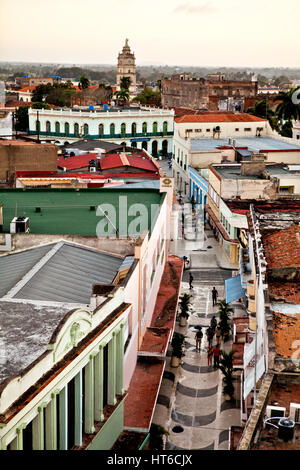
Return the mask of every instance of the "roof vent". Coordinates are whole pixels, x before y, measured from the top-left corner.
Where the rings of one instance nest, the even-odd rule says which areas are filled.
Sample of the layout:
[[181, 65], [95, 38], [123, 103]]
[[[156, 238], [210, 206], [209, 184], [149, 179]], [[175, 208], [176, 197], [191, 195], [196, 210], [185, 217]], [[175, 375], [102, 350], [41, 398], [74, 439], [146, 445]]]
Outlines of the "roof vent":
[[286, 442], [287, 442], [293, 439], [294, 435], [295, 426], [295, 422], [293, 420], [286, 418], [282, 418], [279, 420], [278, 427], [278, 439], [282, 439]]

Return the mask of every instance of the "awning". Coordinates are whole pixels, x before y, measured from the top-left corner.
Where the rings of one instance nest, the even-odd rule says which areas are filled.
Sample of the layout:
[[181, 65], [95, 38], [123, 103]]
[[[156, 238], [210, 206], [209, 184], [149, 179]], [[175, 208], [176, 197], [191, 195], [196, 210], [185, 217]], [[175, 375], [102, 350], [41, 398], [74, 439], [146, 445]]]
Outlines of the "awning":
[[226, 302], [226, 303], [230, 303], [234, 301], [244, 297], [246, 289], [243, 288], [241, 282], [241, 275], [239, 275], [225, 280]]

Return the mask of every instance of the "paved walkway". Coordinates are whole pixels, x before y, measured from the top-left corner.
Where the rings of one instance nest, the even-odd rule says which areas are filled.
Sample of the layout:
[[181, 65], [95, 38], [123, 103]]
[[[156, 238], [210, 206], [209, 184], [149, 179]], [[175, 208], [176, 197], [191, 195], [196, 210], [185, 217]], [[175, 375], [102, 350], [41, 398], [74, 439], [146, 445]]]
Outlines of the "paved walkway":
[[[184, 273], [181, 285], [181, 293], [187, 292], [192, 294], [192, 313], [189, 318], [187, 327], [181, 328], [177, 320], [175, 330], [185, 334], [185, 355], [182, 360], [181, 366], [174, 368], [170, 366], [171, 348], [168, 353], [166, 366], [153, 419], [154, 423], [162, 425], [169, 433], [166, 443], [166, 449], [203, 450], [228, 450], [229, 427], [233, 425], [240, 425], [240, 408], [238, 402], [225, 402], [222, 391], [222, 375], [219, 370], [207, 365], [207, 346], [206, 329], [209, 325], [211, 317], [217, 314], [217, 307], [212, 307], [211, 292], [213, 285], [217, 288], [220, 298], [224, 298], [224, 280], [232, 275], [232, 270], [238, 269], [230, 263], [214, 238], [212, 232], [203, 228], [203, 236], [201, 242], [181, 239], [170, 242], [170, 254], [185, 255], [190, 259], [190, 264]], [[200, 352], [196, 352], [195, 343], [196, 326], [202, 326], [203, 336]], [[194, 274], [193, 289], [189, 290], [188, 275], [190, 271]], [[231, 350], [231, 340], [226, 343], [221, 342], [221, 348], [227, 351]], [[235, 306], [234, 316], [241, 316], [240, 304]], [[167, 163], [163, 162], [161, 166], [165, 167]], [[163, 168], [168, 175], [168, 170]]]

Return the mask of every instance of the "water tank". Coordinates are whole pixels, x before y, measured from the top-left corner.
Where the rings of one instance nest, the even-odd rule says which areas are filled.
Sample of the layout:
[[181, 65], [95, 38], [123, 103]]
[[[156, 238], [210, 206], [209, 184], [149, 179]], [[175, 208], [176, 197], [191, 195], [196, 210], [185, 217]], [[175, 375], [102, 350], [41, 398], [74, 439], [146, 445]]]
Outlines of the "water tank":
[[109, 105], [108, 104], [104, 104], [104, 110], [108, 110], [109, 109]]
[[91, 103], [91, 105], [89, 105], [89, 109], [90, 111], [94, 111], [94, 107]]
[[293, 439], [294, 435], [295, 423], [293, 420], [286, 418], [282, 418], [279, 420], [278, 427], [278, 438], [282, 439], [286, 442], [287, 442]]

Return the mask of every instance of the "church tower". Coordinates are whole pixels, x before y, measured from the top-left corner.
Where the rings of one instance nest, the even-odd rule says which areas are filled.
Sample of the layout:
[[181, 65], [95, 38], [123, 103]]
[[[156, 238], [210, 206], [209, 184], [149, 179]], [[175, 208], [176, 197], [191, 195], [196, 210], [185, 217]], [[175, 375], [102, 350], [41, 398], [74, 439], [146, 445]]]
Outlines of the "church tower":
[[120, 90], [121, 77], [130, 77], [131, 81], [131, 84], [129, 88], [130, 95], [136, 95], [136, 71], [135, 58], [134, 53], [132, 53], [130, 48], [128, 44], [128, 39], [126, 39], [125, 44], [122, 51], [118, 56], [117, 77], [116, 83], [117, 87], [117, 90]]

